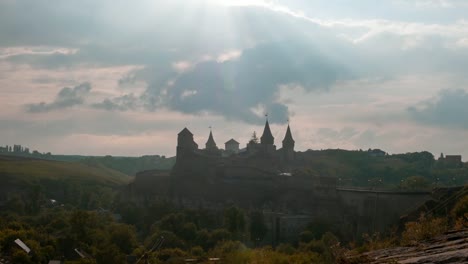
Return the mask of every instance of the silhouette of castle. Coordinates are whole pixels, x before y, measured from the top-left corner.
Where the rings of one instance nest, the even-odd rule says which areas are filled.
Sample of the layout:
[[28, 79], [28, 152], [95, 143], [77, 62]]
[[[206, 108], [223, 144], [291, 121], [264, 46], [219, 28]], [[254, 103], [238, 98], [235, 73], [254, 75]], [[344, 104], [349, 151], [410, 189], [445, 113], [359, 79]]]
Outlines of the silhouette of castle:
[[282, 148], [278, 150], [275, 145], [273, 136], [267, 119], [259, 142], [255, 135], [247, 144], [245, 149], [240, 150], [238, 141], [231, 139], [225, 143], [225, 150], [219, 149], [214, 139], [213, 133], [211, 129], [204, 149], [199, 149], [198, 144], [194, 141], [192, 133], [185, 127], [178, 135], [177, 146], [176, 164], [175, 168], [185, 168], [185, 171], [179, 170], [179, 174], [183, 174], [190, 168], [215, 168], [211, 175], [215, 174], [218, 176], [235, 175], [255, 175], [269, 173], [277, 174], [288, 170], [289, 166], [295, 159], [295, 153], [294, 148], [295, 144], [289, 124], [282, 142]]
[[342, 233], [350, 236], [385, 230], [389, 226], [397, 223], [402, 213], [430, 199], [430, 192], [417, 192], [413, 193], [394, 191], [383, 191], [337, 187], [338, 178], [323, 173], [316, 173], [310, 169], [316, 163], [309, 162], [317, 157], [312, 151], [295, 152], [295, 143], [289, 123], [280, 149], [277, 148], [267, 119], [260, 140], [254, 135], [244, 149], [239, 149], [239, 142], [233, 139], [226, 142], [224, 151], [218, 147], [211, 128], [203, 150], [195, 141], [193, 135], [186, 127], [178, 134], [176, 163], [169, 174], [153, 173], [137, 174], [135, 181], [131, 188], [145, 200], [151, 199], [151, 192], [164, 200], [168, 197], [179, 205], [190, 208], [209, 208], [218, 210], [227, 204], [263, 211], [268, 226], [270, 239], [274, 243], [297, 238], [306, 225], [313, 221], [325, 221]]

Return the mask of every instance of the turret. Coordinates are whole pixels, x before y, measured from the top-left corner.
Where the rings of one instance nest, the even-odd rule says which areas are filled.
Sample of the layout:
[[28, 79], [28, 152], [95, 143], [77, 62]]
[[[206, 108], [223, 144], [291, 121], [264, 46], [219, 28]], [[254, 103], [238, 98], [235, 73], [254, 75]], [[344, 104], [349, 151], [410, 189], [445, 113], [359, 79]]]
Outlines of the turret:
[[205, 145], [206, 146], [206, 150], [218, 150], [218, 149], [214, 140], [211, 129], [210, 132], [209, 137]]
[[290, 161], [294, 159], [294, 150], [295, 142], [292, 136], [292, 135], [289, 124], [288, 125], [287, 130], [284, 138], [282, 142], [282, 151], [283, 159], [286, 161]]
[[218, 148], [214, 140], [213, 135], [211, 130], [210, 128], [210, 133], [207, 141], [205, 145], [206, 147], [204, 153], [211, 156], [219, 156], [221, 155], [221, 151]]
[[276, 151], [276, 147], [274, 144], [274, 138], [271, 132], [269, 125], [268, 119], [267, 118], [265, 125], [263, 133], [260, 140], [261, 142], [260, 141], [261, 148], [266, 155], [269, 156], [274, 155], [275, 151]]
[[267, 118], [263, 133], [261, 137], [261, 144], [264, 145], [273, 145], [274, 143], [274, 138], [271, 132], [269, 125], [268, 119]]
[[292, 135], [289, 124], [288, 125], [287, 130], [284, 138], [282, 142], [283, 149], [292, 149], [293, 151], [295, 144], [295, 142], [292, 136]]
[[176, 160], [179, 161], [184, 157], [198, 149], [198, 145], [194, 142], [193, 138], [193, 134], [186, 128], [184, 128], [178, 135], [177, 153]]

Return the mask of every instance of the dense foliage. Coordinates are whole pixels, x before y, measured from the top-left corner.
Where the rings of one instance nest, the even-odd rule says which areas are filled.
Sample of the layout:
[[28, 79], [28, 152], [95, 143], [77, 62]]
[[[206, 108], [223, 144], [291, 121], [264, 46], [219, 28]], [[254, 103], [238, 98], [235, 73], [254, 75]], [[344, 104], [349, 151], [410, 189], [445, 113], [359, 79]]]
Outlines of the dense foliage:
[[429, 189], [437, 187], [450, 186], [459, 186], [468, 183], [468, 163], [450, 164], [446, 163], [440, 160], [436, 160], [432, 154], [426, 151], [391, 155], [386, 154], [374, 155], [372, 150], [364, 151], [356, 151], [338, 150], [307, 151], [300, 154], [301, 162], [308, 165], [295, 173], [306, 173], [311, 175], [337, 177], [339, 186], [356, 187], [362, 187], [386, 189], [413, 190]]
[[[185, 259], [196, 259], [203, 263], [210, 258], [220, 258], [225, 263], [293, 263], [333, 263], [337, 256], [339, 240], [329, 232], [316, 239], [296, 245], [282, 244], [275, 248], [260, 245], [257, 239], [266, 231], [262, 221], [262, 214], [256, 211], [248, 213], [236, 207], [226, 207], [222, 214], [204, 210], [178, 210], [165, 204], [158, 204], [158, 208], [166, 207], [167, 211], [160, 211], [162, 215], [154, 215], [151, 226], [146, 230], [143, 222], [136, 225], [120, 222], [110, 212], [99, 210], [87, 211], [66, 207], [43, 208], [36, 214], [18, 214], [5, 211], [0, 218], [0, 244], [3, 254], [10, 257], [14, 263], [45, 263], [52, 259], [64, 259], [69, 263], [126, 263], [126, 255], [132, 255], [139, 258], [159, 240], [163, 237], [164, 241], [161, 247], [147, 255], [151, 263], [185, 263]], [[12, 241], [19, 238], [33, 251], [28, 255]], [[89, 255], [92, 259], [80, 259], [74, 249]], [[150, 210], [145, 210], [143, 217], [152, 218]]]

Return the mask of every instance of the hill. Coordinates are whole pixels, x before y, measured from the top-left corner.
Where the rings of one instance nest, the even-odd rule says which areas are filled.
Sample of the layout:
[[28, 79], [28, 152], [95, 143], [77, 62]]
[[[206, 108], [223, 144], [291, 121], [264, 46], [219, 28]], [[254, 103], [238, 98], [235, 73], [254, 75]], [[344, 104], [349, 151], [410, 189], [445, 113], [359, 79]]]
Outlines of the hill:
[[[74, 162], [66, 162], [36, 159], [31, 158], [8, 156], [0, 156], [0, 202], [6, 204], [16, 199], [27, 203], [31, 199], [40, 199], [44, 200], [51, 199], [70, 204], [83, 207], [94, 206], [93, 201], [111, 200], [114, 191], [118, 188], [127, 184], [130, 179], [127, 175], [100, 165], [92, 166]], [[103, 196], [111, 196], [109, 199], [102, 199]]]
[[67, 180], [94, 183], [109, 186], [121, 185], [127, 183], [129, 179], [128, 176], [122, 173], [104, 166], [91, 166], [84, 164], [72, 162], [66, 162], [46, 160], [28, 158], [5, 156], [0, 156], [0, 181], [10, 178], [17, 182], [31, 183], [43, 180], [56, 180], [54, 181]]
[[0, 154], [5, 158], [9, 157], [14, 158], [14, 157], [44, 160], [70, 162], [76, 162], [95, 167], [99, 167], [104, 166], [128, 175], [133, 176], [138, 172], [148, 170], [170, 170], [175, 163], [175, 157], [170, 157], [166, 158], [165, 156], [157, 155], [147, 155], [139, 157], [113, 156], [108, 155], [104, 156], [94, 156], [72, 155], [60, 155], [48, 153], [42, 153], [35, 151], [33, 153], [27, 152], [0, 152]]
[[175, 157], [166, 158], [165, 156], [153, 155], [148, 156], [136, 157], [116, 157], [112, 156], [96, 157], [87, 157], [80, 160], [80, 164], [81, 163], [92, 166], [104, 166], [112, 169], [126, 174], [130, 176], [134, 176], [138, 172], [149, 170], [158, 170], [167, 171], [171, 169], [175, 163]]
[[375, 152], [365, 151], [354, 151], [335, 149], [316, 151], [311, 150], [297, 154], [298, 160], [298, 167], [302, 167], [306, 173], [314, 175], [337, 177], [339, 186], [353, 186], [388, 189], [430, 189], [435, 187], [448, 186], [459, 186], [468, 183], [468, 163], [462, 163], [452, 166], [435, 159], [431, 153], [425, 151], [410, 153], [389, 155], [384, 152], [380, 155], [374, 155]]

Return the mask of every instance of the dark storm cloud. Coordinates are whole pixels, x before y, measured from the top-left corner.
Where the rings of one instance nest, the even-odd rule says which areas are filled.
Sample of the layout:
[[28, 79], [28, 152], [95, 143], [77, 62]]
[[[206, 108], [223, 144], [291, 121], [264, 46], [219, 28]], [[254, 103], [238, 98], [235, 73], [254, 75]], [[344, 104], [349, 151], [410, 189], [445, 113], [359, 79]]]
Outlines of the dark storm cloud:
[[[327, 89], [336, 81], [353, 77], [351, 72], [337, 62], [321, 55], [313, 49], [308, 48], [302, 43], [277, 42], [268, 44], [259, 45], [253, 48], [245, 50], [238, 59], [221, 63], [211, 61], [198, 64], [194, 69], [183, 74], [176, 80], [173, 86], [167, 89], [167, 93], [164, 97], [164, 104], [172, 109], [188, 113], [196, 113], [207, 111], [222, 115], [228, 118], [250, 122], [257, 122], [263, 118], [255, 114], [253, 109], [260, 107], [270, 114], [272, 122], [286, 122], [288, 115], [288, 109], [286, 105], [278, 101], [279, 85], [293, 83], [303, 86], [306, 90]], [[148, 93], [153, 89], [159, 91], [157, 86], [150, 86]], [[283, 49], [286, 45], [290, 49]]]
[[415, 121], [425, 124], [432, 125], [468, 129], [468, 93], [466, 90], [459, 89], [455, 90], [442, 90], [436, 97], [431, 100], [422, 102], [415, 106], [408, 108], [408, 112]]
[[34, 104], [29, 104], [25, 106], [27, 111], [28, 112], [33, 113], [50, 112], [48, 111], [59, 110], [69, 108], [78, 105], [84, 104], [85, 98], [89, 93], [91, 89], [90, 83], [83, 83], [79, 85], [72, 88], [66, 87], [61, 90], [57, 95], [54, 101], [50, 102], [51, 103], [42, 102]]

